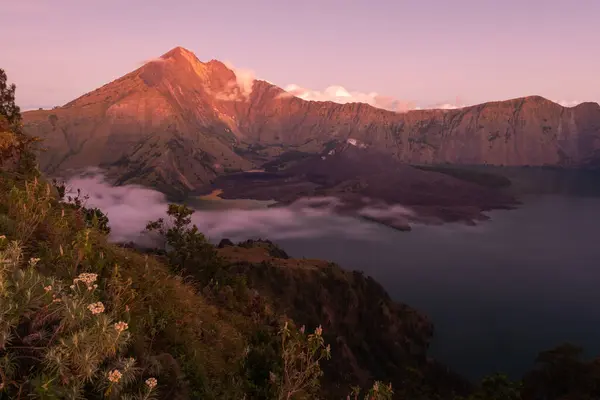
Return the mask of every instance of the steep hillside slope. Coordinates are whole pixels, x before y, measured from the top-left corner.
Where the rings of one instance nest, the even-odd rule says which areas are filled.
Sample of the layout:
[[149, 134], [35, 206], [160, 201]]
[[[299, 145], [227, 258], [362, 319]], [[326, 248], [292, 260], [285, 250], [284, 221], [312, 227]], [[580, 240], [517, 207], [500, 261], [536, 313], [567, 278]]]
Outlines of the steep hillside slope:
[[[306, 325], [307, 330], [322, 324], [325, 339], [332, 347], [332, 361], [324, 367], [330, 381], [324, 382], [332, 394], [331, 398], [344, 398], [350, 385], [358, 384], [366, 387], [374, 378], [392, 382], [398, 398], [414, 398], [417, 388], [427, 382], [435, 382], [435, 392], [430, 392], [432, 398], [436, 398], [433, 393], [449, 399], [452, 391], [463, 392], [470, 386], [467, 382], [427, 356], [427, 351], [434, 331], [432, 323], [423, 315], [409, 306], [392, 301], [381, 285], [359, 271], [345, 271], [334, 264], [322, 260], [290, 258], [283, 250], [268, 241], [247, 241], [234, 246], [225, 240], [219, 245], [219, 253], [231, 264], [233, 269], [244, 276], [249, 285], [271, 300], [277, 311], [286, 314], [299, 324]], [[415, 376], [414, 371], [419, 371], [420, 379]]]
[[181, 48], [177, 48], [133, 72], [61, 107], [47, 111], [34, 111], [25, 114], [25, 128], [27, 132], [44, 138], [47, 151], [39, 155], [42, 168], [50, 173], [89, 167], [100, 167], [108, 169], [117, 183], [141, 183], [153, 185], [160, 189], [183, 192], [209, 180], [224, 170], [249, 168], [253, 165], [234, 153], [230, 144], [236, 140], [213, 102], [215, 94], [235, 96], [239, 94], [239, 88], [229, 86], [236, 76], [220, 62], [200, 63], [194, 55]]

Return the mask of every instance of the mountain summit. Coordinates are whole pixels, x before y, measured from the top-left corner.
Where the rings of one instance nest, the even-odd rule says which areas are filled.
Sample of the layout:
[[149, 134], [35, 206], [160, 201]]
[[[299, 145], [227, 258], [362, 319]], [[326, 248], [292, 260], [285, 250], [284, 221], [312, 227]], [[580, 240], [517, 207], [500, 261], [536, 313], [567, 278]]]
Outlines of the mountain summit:
[[191, 52], [178, 46], [132, 72], [59, 108], [24, 113], [25, 131], [43, 138], [48, 149], [40, 158], [42, 168], [51, 173], [92, 166], [106, 168], [117, 183], [145, 183], [175, 194], [182, 194], [201, 187], [223, 172], [256, 168], [288, 151], [320, 153], [334, 140], [341, 141], [352, 138], [407, 163], [432, 163], [552, 166], [586, 166], [600, 161], [600, 105], [587, 102], [570, 109], [537, 96], [487, 103], [455, 110], [417, 110], [404, 113], [395, 113], [359, 103], [342, 104], [302, 100], [267, 82], [244, 79], [218, 60], [202, 62]]
[[194, 53], [183, 47], [179, 46], [177, 46], [161, 56], [162, 59], [167, 59], [172, 58], [176, 59], [181, 58], [185, 58], [189, 60], [192, 59], [196, 61], [199, 61]]

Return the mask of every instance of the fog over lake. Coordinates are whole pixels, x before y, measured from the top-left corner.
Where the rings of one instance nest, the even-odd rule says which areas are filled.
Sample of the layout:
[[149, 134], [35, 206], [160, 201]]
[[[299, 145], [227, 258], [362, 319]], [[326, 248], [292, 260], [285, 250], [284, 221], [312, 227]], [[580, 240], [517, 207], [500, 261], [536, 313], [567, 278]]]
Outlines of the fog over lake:
[[[269, 209], [255, 205], [246, 210], [206, 210], [195, 213], [194, 221], [214, 242], [226, 236], [234, 241], [260, 237], [273, 240], [295, 257], [320, 258], [333, 261], [348, 269], [360, 269], [380, 282], [394, 299], [408, 304], [426, 313], [434, 322], [436, 333], [431, 355], [472, 379], [499, 370], [517, 377], [531, 367], [538, 352], [567, 341], [582, 345], [590, 355], [600, 354], [600, 203], [594, 180], [583, 192], [556, 190], [522, 196], [523, 205], [518, 210], [489, 212], [492, 220], [473, 226], [450, 224], [439, 226], [413, 226], [413, 232], [401, 232], [373, 223], [332, 215], [325, 210], [311, 210], [299, 207]], [[151, 190], [135, 187], [111, 187], [96, 177], [71, 180], [70, 185], [90, 195], [88, 204], [98, 206], [108, 214], [116, 240], [135, 240], [147, 221], [162, 216], [166, 207], [164, 196]]]

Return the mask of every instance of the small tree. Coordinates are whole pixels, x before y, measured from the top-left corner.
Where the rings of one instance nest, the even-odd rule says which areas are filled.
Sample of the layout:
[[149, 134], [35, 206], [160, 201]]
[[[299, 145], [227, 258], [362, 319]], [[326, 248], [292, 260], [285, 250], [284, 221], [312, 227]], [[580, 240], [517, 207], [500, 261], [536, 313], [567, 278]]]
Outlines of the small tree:
[[192, 224], [191, 217], [194, 211], [184, 205], [170, 204], [167, 213], [170, 221], [166, 221], [162, 218], [147, 224], [146, 230], [158, 232], [166, 242], [166, 249], [170, 264], [175, 271], [191, 273], [203, 284], [207, 284], [214, 278], [221, 267], [220, 260], [214, 248], [200, 231], [196, 225]]
[[6, 73], [0, 68], [0, 167], [8, 160], [10, 169], [20, 173], [24, 173], [38, 175], [36, 159], [32, 151], [32, 145], [40, 140], [38, 138], [29, 136], [22, 133], [20, 108], [15, 104], [15, 94], [16, 86], [13, 84], [8, 85]]
[[3, 116], [8, 122], [11, 128], [15, 133], [20, 131], [21, 118], [20, 109], [15, 102], [15, 92], [16, 88], [15, 84], [7, 84], [7, 76], [4, 70], [0, 68], [0, 116]]

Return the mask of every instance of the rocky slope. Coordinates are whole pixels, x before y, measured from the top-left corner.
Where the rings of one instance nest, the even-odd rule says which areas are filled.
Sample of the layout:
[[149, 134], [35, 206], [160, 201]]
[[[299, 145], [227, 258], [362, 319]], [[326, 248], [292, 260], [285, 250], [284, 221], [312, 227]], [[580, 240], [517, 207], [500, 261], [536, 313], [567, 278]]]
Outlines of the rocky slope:
[[215, 93], [235, 96], [239, 89], [228, 86], [236, 76], [220, 62], [200, 63], [191, 53], [178, 48], [123, 77], [56, 109], [45, 111], [33, 111], [24, 114], [24, 128], [29, 133], [44, 138], [47, 150], [40, 155], [40, 163], [43, 169], [52, 174], [72, 169], [91, 167], [105, 167], [117, 183], [136, 183], [149, 184], [173, 194], [182, 193], [208, 181], [219, 173], [228, 169], [238, 170], [251, 167], [252, 163], [234, 153], [230, 144], [235, 138], [213, 103]]
[[345, 104], [301, 100], [264, 81], [244, 81], [219, 61], [201, 62], [190, 52], [181, 48], [176, 48], [123, 77], [54, 110], [31, 111], [24, 114], [25, 131], [44, 138], [48, 150], [40, 158], [43, 169], [50, 173], [91, 166], [106, 168], [117, 183], [142, 182], [179, 195], [209, 182], [226, 171], [255, 168], [289, 150], [320, 152], [333, 140], [357, 139], [404, 162], [413, 163], [586, 166], [600, 161], [600, 106], [595, 103], [585, 103], [573, 108], [566, 108], [537, 96], [483, 104], [456, 110], [424, 110], [396, 113], [357, 103]]
[[[600, 155], [600, 105], [593, 103], [584, 103], [572, 108], [566, 108], [541, 97], [534, 96], [499, 102], [492, 102], [455, 110], [418, 110], [405, 113], [396, 113], [374, 108], [365, 104], [337, 104], [329, 102], [309, 102], [288, 96], [278, 88], [258, 81], [252, 95], [253, 106], [243, 128], [257, 141], [267, 143], [279, 142], [305, 146], [312, 141], [324, 142], [333, 138], [341, 139], [354, 138], [374, 147], [390, 153], [400, 160], [409, 163], [440, 163], [510, 165], [514, 166], [535, 165], [583, 166], [597, 160]], [[267, 121], [264, 117], [264, 108], [273, 110]]]
[[[414, 398], [415, 392], [435, 387], [434, 393], [442, 398], [454, 398], [449, 394], [453, 392], [463, 393], [469, 389], [469, 383], [429, 358], [426, 353], [433, 334], [433, 325], [425, 316], [410, 306], [392, 301], [381, 285], [371, 278], [357, 271], [345, 271], [335, 264], [319, 260], [290, 258], [285, 252], [269, 241], [248, 241], [235, 245], [224, 239], [219, 246], [219, 254], [262, 295], [271, 300], [276, 312], [285, 314], [310, 330], [322, 324], [325, 340], [331, 344], [332, 360], [325, 365], [327, 380], [323, 382], [332, 398], [344, 398], [351, 385], [367, 385], [375, 379], [392, 382], [398, 398]], [[419, 378], [413, 371], [419, 371]]]

